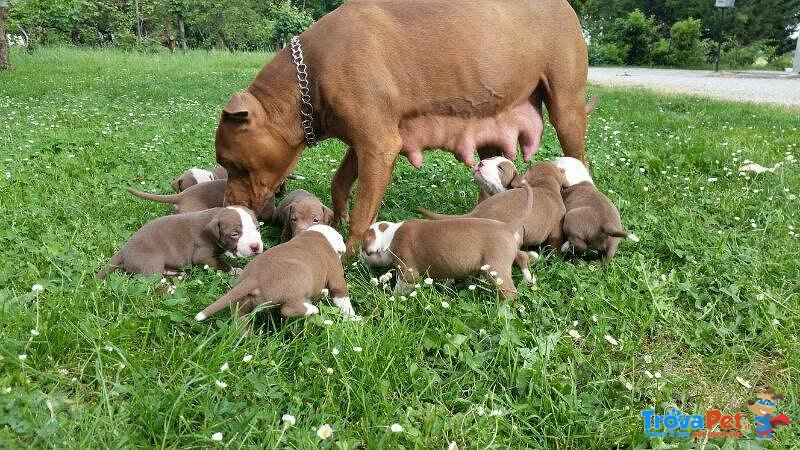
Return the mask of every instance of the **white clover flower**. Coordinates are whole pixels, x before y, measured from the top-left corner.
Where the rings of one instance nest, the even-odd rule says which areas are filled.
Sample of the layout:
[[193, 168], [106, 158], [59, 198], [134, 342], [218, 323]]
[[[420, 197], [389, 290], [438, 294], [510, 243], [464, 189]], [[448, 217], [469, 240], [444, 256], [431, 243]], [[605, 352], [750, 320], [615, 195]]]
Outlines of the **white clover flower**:
[[648, 378], [652, 379], [654, 376], [649, 370], [645, 370], [644, 373]]
[[359, 353], [363, 351], [362, 347], [358, 346], [354, 346], [353, 349], [354, 352]]
[[403, 432], [404, 428], [399, 424], [398, 423], [394, 423], [390, 426], [390, 430], [395, 433], [398, 433]]
[[662, 376], [662, 374], [658, 371], [657, 370], [654, 374], [654, 375], [656, 379], [660, 379]]
[[214, 441], [218, 442], [222, 441], [223, 437], [223, 435], [221, 432], [217, 432], [213, 434], [212, 433], [211, 439]]
[[483, 406], [479, 406], [476, 412], [476, 414], [479, 416], [483, 416], [485, 414], [485, 410], [484, 410]]
[[501, 416], [503, 414], [502, 410], [498, 409], [492, 409], [491, 413], [490, 411], [490, 416], [497, 417]]
[[650, 364], [653, 362], [653, 359], [651, 355], [645, 355], [644, 358], [645, 363]]
[[323, 324], [327, 326], [329, 326], [333, 324], [333, 321], [329, 319], [327, 319], [323, 321]]
[[4, 390], [4, 391], [6, 394], [11, 393], [12, 389], [11, 387], [6, 387]]
[[281, 419], [284, 424], [284, 426], [289, 427], [294, 426], [296, 422], [296, 420], [295, 416], [288, 414], [284, 414]]
[[415, 290], [416, 291], [412, 291], [409, 295], [409, 297], [416, 297], [417, 295], [417, 291]]
[[591, 318], [591, 320], [595, 323], [599, 322], [598, 321], [598, 319], [596, 315], [592, 315]]
[[496, 277], [497, 276], [497, 272], [493, 270], [489, 272], [489, 275], [493, 277]]
[[444, 309], [448, 309], [450, 306], [450, 305], [447, 301], [443, 301], [442, 300], [441, 305]]
[[227, 387], [228, 385], [228, 384], [224, 382], [219, 380], [215, 380], [215, 384], [218, 388], [223, 389]]
[[474, 291], [476, 289], [476, 285], [472, 284], [471, 283], [468, 287], [468, 288], [470, 291]]
[[228, 370], [229, 369], [229, 365], [227, 361], [220, 366], [220, 372], [224, 372]]
[[662, 274], [661, 273], [660, 278], [662, 282], [666, 282], [667, 280], [667, 276], [666, 274]]
[[370, 281], [373, 285], [378, 286], [380, 283], [378, 279], [374, 277], [370, 279]]
[[744, 387], [748, 389], [752, 389], [752, 385], [747, 381], [742, 378], [743, 377], [737, 376], [735, 379], [736, 381]]
[[243, 362], [248, 363], [253, 359], [253, 355], [249, 354], [243, 357]]
[[23, 360], [27, 360], [28, 356], [27, 354], [22, 354], [18, 355], [18, 357], [19, 359], [25, 361]]
[[31, 291], [34, 292], [40, 292], [44, 290], [44, 286], [40, 284], [35, 284], [31, 287]]
[[424, 284], [429, 286], [433, 284], [434, 280], [431, 278], [429, 277], [424, 279]]
[[36, 329], [31, 329], [30, 332], [32, 336], [39, 336], [40, 334], [40, 332]]
[[488, 271], [490, 269], [490, 265], [488, 264], [486, 264], [480, 267], [482, 268], [479, 268], [483, 271]]
[[617, 346], [619, 343], [615, 338], [608, 334], [607, 334], [603, 337], [613, 346]]
[[317, 436], [321, 439], [325, 440], [333, 436], [333, 431], [332, 427], [328, 424], [324, 424], [318, 428], [316, 432]]
[[337, 356], [340, 352], [338, 348], [334, 347], [331, 352], [333, 356]]
[[328, 374], [332, 374], [334, 373], [334, 369], [331, 367], [327, 367], [326, 369], [326, 373]]
[[320, 293], [321, 295], [328, 296], [329, 294], [329, 290], [327, 288], [323, 288]]
[[579, 339], [581, 336], [579, 332], [573, 329], [570, 329], [568, 332], [569, 336], [570, 336], [574, 339]]
[[457, 448], [457, 444], [455, 441], [451, 441], [448, 446], [447, 449], [448, 450], [456, 450]]
[[502, 278], [496, 278], [495, 281], [496, 285], [498, 285], [498, 286], [503, 284], [503, 282], [504, 282]]

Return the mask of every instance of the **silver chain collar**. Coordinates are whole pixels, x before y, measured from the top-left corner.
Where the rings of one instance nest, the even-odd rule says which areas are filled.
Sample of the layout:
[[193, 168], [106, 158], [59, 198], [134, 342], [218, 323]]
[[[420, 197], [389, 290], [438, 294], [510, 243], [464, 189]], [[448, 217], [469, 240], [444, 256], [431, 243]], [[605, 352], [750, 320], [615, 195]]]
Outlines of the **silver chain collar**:
[[300, 93], [300, 106], [301, 124], [307, 145], [311, 148], [317, 144], [313, 123], [315, 113], [313, 105], [311, 101], [310, 88], [307, 71], [307, 67], [304, 62], [304, 58], [299, 36], [295, 36], [290, 39], [290, 44], [293, 58], [296, 66], [298, 85]]

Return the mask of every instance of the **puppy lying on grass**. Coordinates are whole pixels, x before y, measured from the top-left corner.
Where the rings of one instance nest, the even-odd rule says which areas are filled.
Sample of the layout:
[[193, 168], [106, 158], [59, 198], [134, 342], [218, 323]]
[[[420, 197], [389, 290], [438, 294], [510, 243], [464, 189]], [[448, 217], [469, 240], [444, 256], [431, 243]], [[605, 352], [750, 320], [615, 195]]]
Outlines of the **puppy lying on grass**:
[[224, 203], [225, 192], [227, 184], [227, 180], [216, 180], [212, 181], [196, 184], [177, 194], [163, 195], [147, 193], [130, 188], [125, 189], [130, 193], [139, 198], [156, 202], [165, 203], [171, 203], [173, 213], [186, 213], [200, 211], [211, 208], [222, 207]]
[[317, 197], [305, 190], [295, 190], [289, 194], [279, 205], [274, 212], [271, 219], [273, 224], [277, 226], [282, 226], [283, 230], [280, 241], [282, 243], [291, 239], [314, 225], [329, 225], [333, 216], [333, 211], [322, 203]]
[[325, 225], [314, 225], [287, 242], [268, 249], [248, 264], [230, 291], [195, 316], [197, 321], [204, 320], [227, 306], [236, 311], [240, 320], [257, 306], [266, 302], [281, 306], [281, 314], [285, 317], [305, 316], [319, 313], [319, 309], [311, 303], [324, 289], [328, 289], [334, 303], [347, 317], [356, 318], [349, 298], [348, 287], [340, 259], [346, 250], [342, 236], [334, 229]]
[[525, 195], [525, 201], [513, 219], [507, 223], [485, 218], [458, 218], [433, 221], [413, 220], [398, 223], [376, 222], [363, 235], [360, 256], [371, 266], [385, 266], [394, 261], [398, 269], [398, 282], [395, 289], [399, 292], [409, 289], [421, 274], [427, 273], [432, 277], [440, 279], [465, 277], [483, 269], [499, 287], [504, 299], [513, 299], [516, 295], [516, 288], [511, 277], [512, 265], [516, 263], [529, 280], [528, 254], [518, 251], [523, 240], [524, 223], [534, 202], [533, 190], [527, 186], [520, 191]]
[[202, 169], [194, 167], [187, 170], [177, 179], [171, 183], [173, 189], [177, 194], [195, 185], [216, 180], [223, 180], [227, 179], [227, 171], [223, 166], [218, 166], [211, 170]]
[[229, 207], [208, 209], [204, 211], [167, 216], [153, 220], [134, 233], [125, 245], [112, 257], [107, 266], [98, 273], [97, 278], [103, 280], [109, 272], [120, 269], [128, 273], [175, 275], [179, 273], [180, 267], [191, 265], [207, 265], [219, 269], [230, 270], [229, 266], [218, 258], [226, 251], [234, 252], [237, 257], [249, 257], [263, 251], [263, 244], [254, 213], [244, 206]]
[[[513, 189], [526, 185], [531, 185], [533, 197], [533, 206], [524, 218], [523, 225], [524, 230], [523, 246], [535, 246], [547, 242], [559, 252], [563, 242], [562, 231], [562, 223], [566, 210], [561, 194], [561, 189], [566, 183], [563, 171], [549, 162], [543, 162], [536, 164], [527, 170], [524, 175], [519, 175], [511, 162], [504, 159], [500, 164], [487, 164], [475, 170], [476, 182], [493, 184], [492, 188], [483, 187], [484, 191], [494, 193], [479, 204], [469, 214], [450, 216], [435, 213], [423, 208], [418, 208], [421, 214], [435, 220], [454, 218], [480, 218], [493, 219], [504, 222], [508, 222], [519, 216], [524, 210], [520, 208], [525, 202], [526, 194], [524, 189]], [[538, 257], [534, 252], [529, 252], [529, 256]]]
[[580, 252], [585, 252], [590, 248], [597, 250], [605, 260], [610, 261], [613, 257], [622, 238], [626, 238], [638, 243], [639, 238], [633, 234], [623, 231], [618, 210], [609, 199], [600, 192], [595, 186], [588, 170], [578, 159], [567, 157], [559, 157], [555, 159], [555, 165], [564, 170], [568, 187], [561, 192], [566, 208], [566, 214], [564, 218], [563, 230], [567, 240], [562, 247], [562, 252], [566, 252], [571, 245]]

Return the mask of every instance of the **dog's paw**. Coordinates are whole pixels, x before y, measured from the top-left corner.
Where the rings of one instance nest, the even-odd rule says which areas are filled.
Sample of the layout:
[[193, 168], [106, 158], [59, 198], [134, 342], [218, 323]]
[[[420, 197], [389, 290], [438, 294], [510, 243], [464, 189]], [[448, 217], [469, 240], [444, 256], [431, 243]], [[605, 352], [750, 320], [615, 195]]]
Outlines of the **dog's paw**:
[[240, 276], [243, 272], [243, 268], [236, 267], [232, 267], [228, 272], [229, 275], [238, 276]]

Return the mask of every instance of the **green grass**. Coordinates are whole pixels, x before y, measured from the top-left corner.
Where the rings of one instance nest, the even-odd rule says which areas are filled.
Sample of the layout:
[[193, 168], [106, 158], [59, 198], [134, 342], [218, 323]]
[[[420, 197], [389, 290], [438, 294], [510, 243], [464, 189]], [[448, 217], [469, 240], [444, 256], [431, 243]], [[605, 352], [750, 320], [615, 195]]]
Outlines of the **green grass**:
[[[122, 190], [125, 185], [164, 193], [183, 168], [214, 165], [213, 136], [219, 109], [234, 91], [247, 85], [269, 55], [209, 53], [150, 56], [109, 51], [42, 49], [29, 56], [13, 53], [14, 72], [0, 74], [0, 431], [0, 447], [236, 447], [446, 448], [451, 441], [464, 448], [664, 448], [643, 436], [641, 409], [677, 407], [689, 413], [715, 408], [746, 412], [745, 402], [767, 385], [787, 395], [778, 409], [800, 423], [799, 254], [800, 210], [800, 165], [787, 162], [787, 153], [800, 158], [800, 114], [795, 110], [591, 87], [603, 99], [592, 117], [587, 146], [597, 184], [619, 206], [625, 228], [643, 238], [639, 244], [623, 243], [613, 263], [605, 267], [591, 260], [562, 260], [547, 250], [532, 266], [539, 285], [523, 288], [512, 308], [498, 306], [497, 294], [480, 280], [464, 280], [452, 288], [423, 286], [416, 297], [400, 300], [369, 283], [374, 274], [360, 264], [346, 266], [354, 304], [364, 323], [347, 323], [324, 301], [321, 316], [300, 320], [264, 319], [263, 334], [242, 339], [227, 313], [197, 324], [192, 316], [228, 289], [233, 277], [196, 268], [168, 294], [154, 277], [116, 275], [99, 285], [93, 275], [138, 227], [168, 211], [166, 206], [137, 200]], [[429, 152], [420, 171], [401, 160], [378, 217], [397, 220], [412, 217], [418, 204], [450, 213], [471, 210], [477, 192], [468, 171], [445, 152]], [[288, 189], [307, 188], [328, 203], [331, 175], [344, 151], [344, 144], [331, 140], [305, 152], [296, 171], [308, 180], [288, 182]], [[775, 173], [741, 178], [736, 171], [746, 158], [766, 166], [785, 161]], [[548, 127], [538, 161], [561, 154], [552, 127]], [[779, 429], [777, 448], [800, 445], [796, 425]], [[322, 443], [314, 432], [324, 422], [332, 425], [335, 438]], [[752, 431], [744, 442], [711, 441], [707, 448], [752, 444]], [[280, 419], [286, 412], [297, 417], [297, 425], [283, 430]], [[274, 245], [280, 230], [266, 229], [265, 237]], [[394, 422], [405, 427], [401, 434], [388, 430]], [[222, 443], [210, 440], [215, 432], [224, 433]], [[35, 283], [46, 287], [40, 294], [30, 291]], [[753, 384], [745, 389], [736, 376]]]

